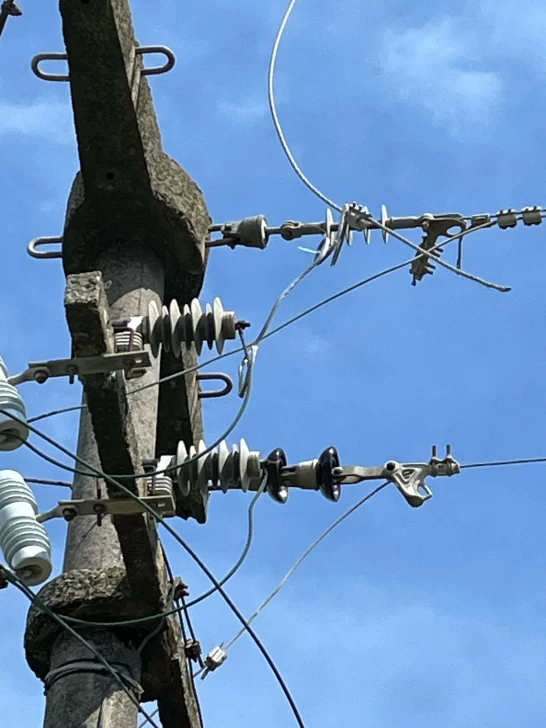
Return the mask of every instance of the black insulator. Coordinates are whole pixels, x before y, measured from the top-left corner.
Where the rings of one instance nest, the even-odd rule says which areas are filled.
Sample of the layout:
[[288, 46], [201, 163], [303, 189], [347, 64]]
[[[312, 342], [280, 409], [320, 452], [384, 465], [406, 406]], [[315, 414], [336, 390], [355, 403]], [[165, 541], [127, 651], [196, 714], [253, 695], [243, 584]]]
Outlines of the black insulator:
[[339, 500], [341, 493], [341, 484], [334, 482], [333, 469], [340, 466], [340, 461], [338, 453], [335, 447], [330, 447], [322, 453], [319, 459], [318, 470], [318, 480], [319, 488], [323, 496], [329, 500], [336, 502]]
[[267, 475], [267, 483], [266, 488], [269, 495], [277, 502], [283, 504], [287, 502], [289, 493], [287, 487], [282, 483], [281, 476], [281, 469], [287, 466], [287, 458], [283, 449], [278, 448], [270, 454], [264, 464]]

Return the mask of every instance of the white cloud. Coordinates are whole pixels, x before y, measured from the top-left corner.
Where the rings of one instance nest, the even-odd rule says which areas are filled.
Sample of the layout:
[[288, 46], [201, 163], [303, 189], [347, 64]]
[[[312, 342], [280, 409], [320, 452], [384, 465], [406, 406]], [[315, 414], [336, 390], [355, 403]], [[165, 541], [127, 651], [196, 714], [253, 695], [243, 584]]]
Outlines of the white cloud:
[[267, 112], [267, 106], [262, 98], [245, 98], [238, 100], [222, 101], [218, 102], [218, 110], [223, 116], [228, 117], [233, 124], [247, 126], [262, 122]]
[[497, 48], [497, 52], [507, 61], [510, 55], [512, 60], [520, 64], [530, 65], [534, 71], [544, 72], [546, 60], [546, 51], [543, 40], [546, 32], [546, 7], [542, 0], [527, 0], [524, 4], [512, 2], [498, 2], [494, 0], [482, 0], [480, 7], [485, 23], [490, 29], [490, 36]]
[[497, 73], [481, 68], [480, 54], [475, 51], [474, 42], [460, 32], [452, 19], [443, 19], [430, 22], [421, 27], [402, 30], [391, 28], [385, 31], [380, 48], [380, 54], [382, 70], [390, 87], [405, 101], [425, 109], [431, 116], [435, 124], [446, 126], [453, 135], [458, 136], [466, 129], [474, 131], [478, 128], [484, 128], [493, 123], [501, 100], [502, 83]]
[[71, 110], [69, 102], [49, 101], [38, 99], [30, 102], [14, 102], [6, 100], [0, 100], [0, 137], [11, 136], [23, 136], [44, 139], [60, 144], [73, 144], [74, 133], [72, 127]]

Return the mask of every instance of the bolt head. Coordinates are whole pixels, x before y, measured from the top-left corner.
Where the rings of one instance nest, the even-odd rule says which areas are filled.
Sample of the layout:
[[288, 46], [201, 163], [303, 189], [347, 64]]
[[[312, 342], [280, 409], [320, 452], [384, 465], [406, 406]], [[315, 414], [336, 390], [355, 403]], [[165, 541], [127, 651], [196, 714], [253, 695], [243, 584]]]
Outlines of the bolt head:
[[37, 383], [42, 384], [46, 382], [49, 378], [49, 373], [45, 370], [39, 370], [35, 373], [34, 378]]

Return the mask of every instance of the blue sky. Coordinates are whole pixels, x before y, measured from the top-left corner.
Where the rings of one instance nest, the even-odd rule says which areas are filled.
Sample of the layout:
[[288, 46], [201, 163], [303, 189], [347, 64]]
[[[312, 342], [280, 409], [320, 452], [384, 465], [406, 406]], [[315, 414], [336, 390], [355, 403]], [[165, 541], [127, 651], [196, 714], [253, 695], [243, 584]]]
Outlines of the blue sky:
[[[543, 466], [468, 471], [456, 478], [430, 482], [435, 495], [421, 510], [411, 510], [391, 485], [343, 525], [319, 548], [255, 624], [286, 678], [309, 728], [344, 725], [470, 728], [544, 725], [544, 653], [546, 645], [543, 530], [544, 472]], [[299, 0], [280, 51], [277, 84], [279, 112], [295, 155], [313, 182], [339, 203], [357, 200], [378, 215], [383, 202], [394, 215], [455, 211], [468, 214], [543, 203], [543, 140], [546, 8], [540, 1], [419, 2]], [[326, 307], [262, 345], [249, 409], [230, 441], [241, 436], [262, 453], [284, 446], [292, 463], [313, 457], [335, 444], [345, 464], [379, 465], [392, 458], [402, 461], [428, 460], [431, 444], [451, 442], [460, 462], [546, 455], [543, 309], [544, 229], [516, 229], [471, 235], [465, 248], [465, 266], [477, 274], [514, 287], [508, 295], [485, 290], [442, 269], [414, 289], [405, 270], [378, 281]], [[173, 72], [151, 81], [165, 147], [201, 185], [215, 223], [263, 213], [270, 222], [322, 219], [325, 207], [306, 190], [285, 161], [268, 116], [266, 90], [268, 56], [286, 1], [168, 0], [132, 0], [139, 42], [170, 45], [179, 60]], [[24, 2], [24, 17], [10, 21], [0, 42], [0, 110], [2, 261], [0, 268], [0, 353], [14, 374], [33, 360], [68, 356], [69, 342], [62, 304], [64, 283], [60, 262], [29, 259], [25, 247], [32, 237], [61, 234], [67, 195], [78, 166], [67, 85], [41, 83], [29, 70], [33, 54], [63, 49], [57, 4]], [[283, 508], [266, 497], [258, 504], [256, 541], [246, 566], [228, 590], [245, 613], [251, 613], [314, 538], [366, 490], [346, 487], [337, 506], [312, 493], [294, 493]], [[278, 294], [310, 261], [294, 244], [273, 238], [267, 251], [217, 249], [211, 257], [201, 301], [218, 296], [257, 330]], [[266, 728], [295, 724], [268, 667], [246, 637], [235, 645], [224, 667], [199, 686], [207, 725], [245, 726], [258, 721]], [[33, 728], [42, 720], [43, 690], [26, 665], [22, 645], [27, 603], [11, 588], [1, 593], [0, 696], [5, 724]], [[316, 270], [281, 307], [279, 322], [347, 285], [409, 257], [406, 247], [392, 238], [386, 246], [378, 233], [367, 248], [360, 238], [335, 267]], [[248, 496], [214, 494], [207, 527], [183, 522], [175, 524], [219, 577], [235, 562], [244, 541]], [[239, 626], [219, 598], [194, 609], [197, 633], [206, 651], [231, 637]], [[79, 387], [60, 381], [20, 387], [30, 415], [79, 402]], [[3, 455], [1, 467], [18, 469], [28, 477], [63, 478], [63, 474], [25, 451]], [[234, 397], [205, 405], [207, 440], [212, 441], [228, 425], [240, 402]], [[173, 566], [197, 595], [209, 584], [170, 539], [165, 540]], [[43, 429], [74, 449], [76, 417], [50, 419]], [[56, 571], [61, 567], [66, 525], [53, 522], [50, 527]], [[48, 509], [67, 492], [35, 486], [41, 509]], [[228, 359], [223, 370], [234, 375], [237, 363]]]

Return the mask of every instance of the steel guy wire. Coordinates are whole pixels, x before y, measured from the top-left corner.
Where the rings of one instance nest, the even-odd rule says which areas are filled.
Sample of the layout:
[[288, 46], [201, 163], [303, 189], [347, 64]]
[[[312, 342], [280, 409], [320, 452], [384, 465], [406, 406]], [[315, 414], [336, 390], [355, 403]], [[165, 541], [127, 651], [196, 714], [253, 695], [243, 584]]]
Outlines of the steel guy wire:
[[[258, 336], [251, 345], [257, 350], [262, 341], [277, 333], [288, 326], [326, 304], [364, 285], [409, 265], [414, 261], [415, 257], [386, 269], [351, 286], [327, 298], [286, 322], [269, 333], [268, 329], [282, 301], [312, 270], [326, 260], [327, 256], [316, 261], [302, 272], [282, 293], [273, 306]], [[242, 347], [218, 356], [184, 370], [131, 391], [133, 393], [179, 377], [233, 354], [244, 352], [246, 347]], [[194, 457], [194, 461], [209, 452], [231, 433], [242, 417], [248, 403], [252, 378], [253, 361], [248, 363], [249, 386], [239, 412], [234, 421], [218, 442], [216, 442]], [[452, 238], [439, 243], [427, 251], [412, 243], [402, 236], [397, 236], [423, 255], [431, 255], [437, 249], [457, 240], [472, 232], [476, 232], [484, 225], [469, 229]], [[85, 476], [94, 476], [90, 473], [65, 465], [43, 453], [26, 441], [27, 447], [52, 464], [66, 471]], [[151, 473], [141, 473], [133, 475], [115, 475], [111, 476], [120, 479], [129, 479], [149, 477]], [[173, 467], [160, 471], [154, 471], [154, 475], [172, 472]], [[81, 405], [73, 409], [85, 407], [87, 405]], [[61, 413], [60, 409], [51, 414]]]
[[[333, 530], [373, 497], [388, 486], [389, 482], [387, 481], [376, 488], [361, 499], [337, 519], [308, 547], [291, 568], [279, 584], [249, 618], [246, 624], [251, 624], [261, 612], [284, 587], [289, 579], [305, 560]], [[226, 653], [242, 635], [245, 631], [240, 631], [222, 648]]]
[[277, 58], [280, 44], [290, 17], [295, 5], [296, 0], [290, 0], [289, 4], [286, 10], [275, 38], [270, 59], [268, 74], [268, 99], [270, 111], [275, 129], [282, 148], [292, 167], [295, 172], [300, 179], [308, 188], [312, 192], [330, 207], [340, 212], [342, 208], [326, 196], [316, 187], [309, 180], [302, 171], [294, 157], [287, 142], [279, 119], [275, 101], [274, 84]]
[[[464, 271], [444, 261], [439, 257], [434, 256], [434, 261], [457, 275], [464, 277], [485, 287], [497, 290], [501, 292], [510, 292], [511, 288], [498, 285], [487, 281]], [[381, 229], [387, 232], [405, 244], [417, 251], [422, 251], [422, 247], [412, 242], [407, 238], [396, 231], [389, 228], [380, 222], [370, 216], [370, 221]], [[460, 241], [465, 232], [475, 232], [479, 227], [475, 227], [447, 239], [450, 241]], [[443, 242], [440, 247], [446, 244]]]
[[[251, 548], [254, 534], [254, 509], [260, 497], [264, 492], [267, 482], [266, 475], [262, 480], [258, 490], [252, 499], [247, 511], [248, 523], [247, 536], [243, 550], [238, 560], [225, 577], [219, 582], [222, 586], [226, 583], [238, 572], [245, 562]], [[188, 609], [203, 601], [212, 595], [218, 590], [214, 587], [203, 594], [187, 603]]]
[[518, 465], [525, 464], [529, 464], [546, 463], [546, 457], [541, 458], [537, 458], [521, 459], [501, 461], [495, 461], [476, 463], [461, 465], [461, 469], [469, 469], [493, 467]]
[[[194, 550], [156, 510], [116, 479], [96, 468], [32, 425], [28, 425], [8, 411], [0, 408], [0, 413], [21, 424], [26, 424], [29, 430], [51, 444], [69, 457], [90, 470], [97, 476], [108, 482], [134, 500], [162, 526], [167, 530], [206, 575], [242, 625], [247, 625], [243, 615], [203, 561]], [[300, 728], [306, 728], [293, 698], [283, 678], [271, 656], [253, 629], [248, 624], [246, 628], [252, 639], [273, 673], [292, 710]]]
[[[267, 333], [263, 338], [265, 340], [279, 332], [322, 307], [378, 279], [402, 269], [410, 265], [417, 258], [413, 257], [409, 259], [370, 276], [326, 298], [303, 311]], [[426, 253], [431, 254], [439, 248], [447, 245], [472, 232], [481, 229], [477, 227], [474, 229], [468, 229], [455, 238], [449, 239], [437, 244]]]
[[139, 711], [154, 728], [159, 728], [158, 724], [154, 721], [150, 715], [141, 707], [139, 698], [131, 691], [125, 683], [121, 675], [100, 653], [93, 645], [73, 628], [59, 615], [49, 608], [47, 604], [17, 577], [15, 573], [4, 569], [4, 577], [28, 598], [32, 602], [66, 630], [70, 634], [81, 643], [99, 660], [137, 707]]
[[[242, 393], [243, 401], [237, 415], [222, 436], [193, 457], [185, 461], [185, 466], [212, 452], [221, 442], [227, 438], [239, 423], [247, 407], [250, 397], [255, 359], [260, 345], [281, 303], [309, 273], [327, 259], [328, 254], [309, 266], [290, 283], [276, 300], [259, 334], [253, 342], [247, 347], [244, 341], [243, 333], [239, 332], [243, 343], [240, 349], [230, 352], [231, 355], [241, 350], [245, 355], [244, 362], [246, 366], [245, 385]], [[172, 472], [175, 468], [171, 466], [162, 470], [131, 475], [121, 474], [111, 474], [111, 477], [119, 479], [127, 479], [146, 478]], [[165, 381], [160, 379], [143, 387], [132, 390], [127, 394], [135, 393], [152, 385], [156, 386]], [[170, 376], [179, 376], [199, 368], [205, 364], [198, 365]], [[72, 472], [85, 476], [92, 475], [79, 470], [70, 468]], [[225, 356], [221, 355], [213, 360], [217, 360]], [[68, 466], [63, 466], [64, 470], [68, 469]], [[243, 367], [241, 364], [240, 373]]]
[[72, 483], [64, 481], [58, 481], [24, 477], [26, 483], [33, 484], [52, 486], [64, 487], [68, 488], [72, 488]]
[[[305, 175], [299, 166], [287, 142], [281, 125], [276, 107], [274, 89], [274, 82], [277, 58], [280, 44], [290, 17], [297, 0], [290, 0], [275, 38], [270, 60], [268, 75], [268, 100], [273, 123], [282, 148], [296, 174], [309, 190], [330, 207], [341, 213], [343, 208], [322, 193]], [[459, 267], [453, 266], [437, 258], [435, 262], [458, 275], [489, 288], [504, 292], [509, 292], [511, 288], [496, 285], [464, 271]], [[421, 249], [399, 233], [388, 228], [371, 217], [371, 222], [381, 229], [391, 234], [402, 242], [417, 250]], [[479, 227], [491, 227], [489, 223]], [[461, 251], [459, 251], [459, 264], [461, 261]], [[460, 242], [462, 235], [455, 238]]]
[[[261, 342], [325, 305], [373, 281], [409, 265], [414, 261], [415, 257], [379, 272], [325, 299], [285, 322], [271, 331], [266, 332], [281, 302], [305, 276], [327, 258], [325, 257], [311, 265], [286, 288], [274, 305], [261, 331], [253, 345], [258, 347]], [[184, 375], [228, 356], [246, 351], [243, 345], [235, 350], [218, 356], [182, 371], [148, 384], [131, 392], [138, 391]], [[67, 471], [87, 477], [96, 475], [66, 465], [42, 452], [26, 441], [26, 446], [38, 455], [55, 466]], [[454, 237], [439, 243], [427, 251], [423, 251], [421, 255], [430, 255], [437, 249], [457, 240], [486, 226], [486, 225], [471, 228]], [[245, 397], [235, 421], [222, 436], [220, 442], [228, 436], [241, 419], [249, 399]], [[150, 473], [144, 473], [131, 476], [125, 475], [112, 476], [122, 479], [149, 477]], [[219, 443], [215, 443], [204, 451], [198, 454], [195, 459], [208, 453]], [[160, 471], [155, 471], [154, 475], [172, 472], [173, 467]], [[81, 405], [73, 409], [85, 407], [87, 405]], [[51, 414], [62, 413], [58, 410]], [[417, 245], [417, 251], [423, 250]], [[251, 376], [252, 363], [249, 372]], [[247, 393], [249, 397], [250, 386]], [[67, 408], [70, 412], [73, 408]], [[251, 386], [251, 377], [249, 383]]]
[[47, 412], [43, 414], [29, 418], [28, 422], [32, 423], [54, 416], [67, 413], [74, 411], [81, 410], [87, 408], [86, 403], [81, 405], [77, 405], [71, 406], [64, 408]]
[[[386, 269], [344, 289], [309, 308], [270, 331], [258, 337], [261, 341], [265, 340], [325, 305], [365, 285], [411, 264], [417, 258], [413, 257], [406, 261]], [[176, 379], [187, 374], [194, 372], [201, 368], [217, 362], [222, 359], [244, 352], [243, 346], [214, 357], [168, 376], [129, 391], [129, 395]], [[421, 256], [433, 254], [436, 250], [464, 237], [473, 232], [490, 226], [485, 224], [464, 231], [455, 237], [442, 241], [427, 251], [422, 250]], [[83, 404], [50, 412], [28, 419], [29, 423], [60, 414], [86, 408], [87, 404]], [[310, 266], [301, 276], [307, 275], [314, 266]], [[75, 471], [65, 466], [60, 466], [73, 472]], [[274, 309], [279, 308], [276, 303]], [[271, 312], [268, 318], [272, 318]]]

